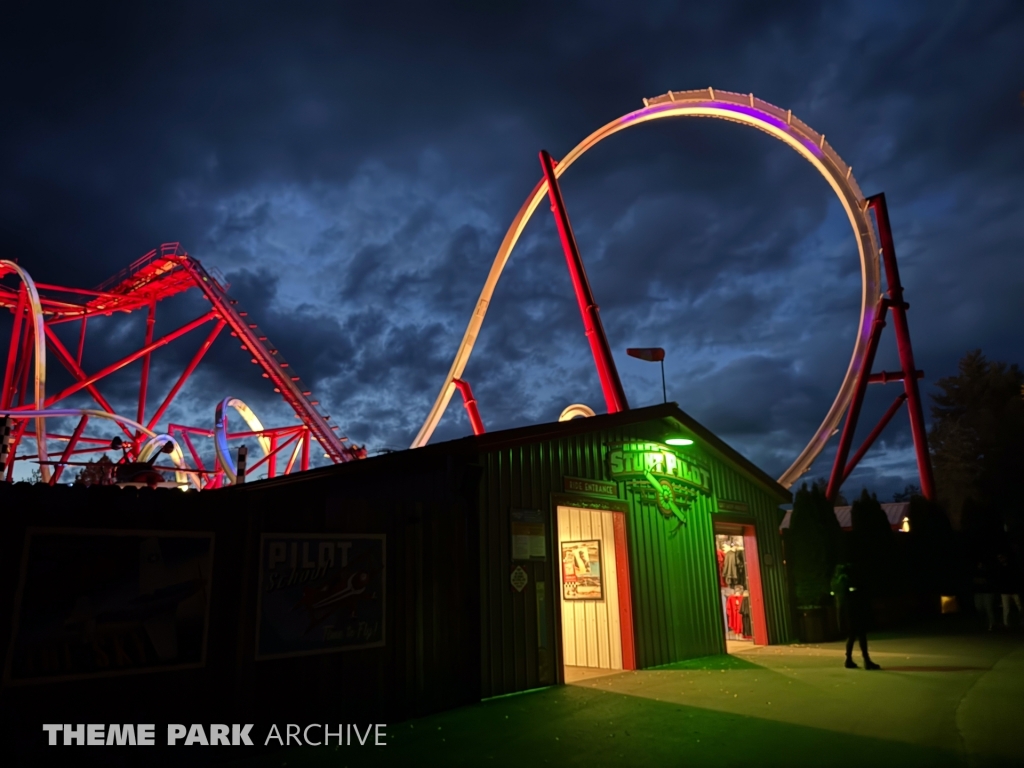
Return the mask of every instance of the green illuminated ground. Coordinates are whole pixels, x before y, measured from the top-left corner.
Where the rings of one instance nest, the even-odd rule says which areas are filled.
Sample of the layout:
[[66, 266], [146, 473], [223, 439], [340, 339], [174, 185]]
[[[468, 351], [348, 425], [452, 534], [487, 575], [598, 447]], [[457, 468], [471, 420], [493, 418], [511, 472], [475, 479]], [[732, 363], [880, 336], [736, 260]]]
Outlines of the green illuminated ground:
[[245, 765], [301, 767], [323, 766], [434, 765], [457, 766], [713, 766], [901, 766], [988, 766], [1024, 764], [1024, 637], [1019, 633], [998, 635], [933, 633], [874, 637], [871, 652], [884, 671], [844, 670], [839, 644], [759, 648], [730, 656], [694, 660], [666, 668], [594, 678], [583, 683], [506, 698], [390, 727], [388, 747], [293, 748]]

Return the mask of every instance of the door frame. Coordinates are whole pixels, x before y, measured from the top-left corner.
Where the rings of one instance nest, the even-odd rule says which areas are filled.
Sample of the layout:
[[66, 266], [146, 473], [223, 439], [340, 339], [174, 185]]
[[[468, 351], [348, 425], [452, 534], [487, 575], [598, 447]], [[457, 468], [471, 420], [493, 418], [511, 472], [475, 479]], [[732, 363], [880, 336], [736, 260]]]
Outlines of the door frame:
[[[588, 499], [583, 497], [552, 494], [553, 544], [559, 555], [554, 558], [559, 596], [556, 602], [559, 658], [559, 676], [564, 675], [563, 634], [561, 588], [561, 574], [558, 520], [558, 506], [612, 513], [614, 545], [616, 562], [616, 581], [619, 609], [620, 641], [622, 652], [622, 670], [636, 670], [636, 654], [633, 621], [629, 550], [626, 517], [629, 503], [618, 500], [607, 499]], [[559, 677], [561, 683], [565, 678]]]
[[742, 536], [744, 545], [744, 559], [747, 576], [753, 634], [753, 644], [758, 645], [769, 645], [757, 537], [756, 525], [752, 519], [732, 516], [730, 518], [713, 520], [713, 535], [727, 535]]

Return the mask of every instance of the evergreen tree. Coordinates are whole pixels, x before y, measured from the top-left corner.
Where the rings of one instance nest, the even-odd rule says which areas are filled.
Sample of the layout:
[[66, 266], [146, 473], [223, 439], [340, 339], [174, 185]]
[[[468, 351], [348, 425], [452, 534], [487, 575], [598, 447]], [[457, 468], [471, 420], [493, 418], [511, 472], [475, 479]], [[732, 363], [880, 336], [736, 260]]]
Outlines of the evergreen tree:
[[956, 540], [945, 512], [936, 502], [930, 502], [918, 493], [909, 498], [910, 506], [908, 516], [910, 520], [909, 545], [909, 562], [913, 584], [922, 593], [950, 595], [957, 593], [962, 586], [964, 564], [962, 563]]
[[796, 493], [787, 541], [797, 602], [802, 607], [821, 606], [828, 597], [833, 571], [841, 556], [842, 534], [832, 506], [825, 497], [823, 489], [816, 485], [809, 487], [805, 482]]
[[858, 499], [853, 502], [851, 513], [851, 557], [861, 582], [871, 593], [878, 594], [894, 591], [900, 584], [899, 561], [895, 536], [888, 518], [876, 496], [864, 489]]
[[949, 514], [953, 527], [969, 531], [973, 538], [988, 539], [999, 534], [1004, 523], [1019, 528], [1024, 522], [1024, 402], [1022, 398], [1024, 374], [1018, 366], [987, 360], [979, 349], [961, 358], [958, 375], [940, 379], [937, 383], [940, 392], [932, 396], [933, 427], [929, 437], [939, 499]]
[[897, 503], [906, 502], [910, 502], [915, 497], [920, 497], [922, 492], [920, 487], [912, 484], [905, 485], [904, 491], [894, 493], [893, 497], [893, 501]]

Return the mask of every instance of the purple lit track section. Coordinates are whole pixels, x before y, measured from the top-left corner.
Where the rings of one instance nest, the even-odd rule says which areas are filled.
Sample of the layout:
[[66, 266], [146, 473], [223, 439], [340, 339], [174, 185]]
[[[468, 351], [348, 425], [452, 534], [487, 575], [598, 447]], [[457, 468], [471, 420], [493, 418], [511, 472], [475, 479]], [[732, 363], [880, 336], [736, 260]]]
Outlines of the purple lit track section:
[[[807, 471], [835, 432], [853, 396], [858, 374], [865, 364], [868, 340], [881, 293], [881, 270], [879, 249], [865, 199], [852, 174], [852, 170], [820, 135], [789, 112], [747, 94], [708, 90], [673, 92], [644, 101], [644, 108], [623, 116], [598, 129], [573, 148], [554, 168], [558, 179], [586, 152], [605, 139], [623, 130], [649, 121], [677, 117], [702, 117], [722, 119], [756, 128], [783, 142], [815, 167], [835, 192], [848, 216], [858, 248], [862, 279], [861, 314], [850, 363], [835, 400], [811, 440], [778, 481], [788, 488]], [[435, 402], [411, 447], [416, 448], [427, 444], [456, 390], [455, 380], [461, 378], [469, 360], [497, 283], [518, 240], [537, 207], [548, 195], [547, 182], [541, 179], [526, 200], [509, 227], [497, 253], [447, 377]]]

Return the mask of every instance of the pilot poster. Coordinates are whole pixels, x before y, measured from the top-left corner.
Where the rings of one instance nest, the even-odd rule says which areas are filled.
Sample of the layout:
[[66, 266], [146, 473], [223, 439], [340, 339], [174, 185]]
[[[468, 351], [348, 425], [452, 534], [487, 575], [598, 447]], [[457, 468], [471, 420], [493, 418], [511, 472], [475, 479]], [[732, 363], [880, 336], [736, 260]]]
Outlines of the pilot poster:
[[599, 539], [585, 541], [561, 542], [563, 595], [565, 600], [603, 600], [603, 587]]
[[27, 532], [15, 608], [13, 635], [5, 666], [6, 684], [43, 682], [196, 667], [204, 664], [214, 538], [211, 532], [79, 529], [31, 529]]
[[385, 643], [385, 535], [327, 534], [262, 534], [256, 659], [263, 659], [379, 647]]

